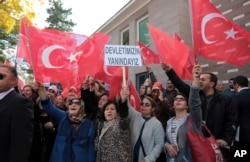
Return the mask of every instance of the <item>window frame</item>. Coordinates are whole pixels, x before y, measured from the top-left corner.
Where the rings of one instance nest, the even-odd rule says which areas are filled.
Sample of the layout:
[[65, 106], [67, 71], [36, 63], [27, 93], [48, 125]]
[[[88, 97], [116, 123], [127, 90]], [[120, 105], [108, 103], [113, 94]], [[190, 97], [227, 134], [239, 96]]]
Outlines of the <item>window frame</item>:
[[148, 14], [145, 15], [141, 17], [141, 18], [137, 20], [136, 25], [137, 23], [136, 29], [137, 33], [136, 31], [137, 35], [137, 41], [139, 41], [144, 44], [144, 45], [149, 46], [150, 39], [149, 32], [148, 30], [148, 40], [147, 41], [149, 42], [145, 43], [140, 41], [140, 27], [139, 29], [140, 25], [140, 24], [143, 20], [148, 19], [149, 19], [149, 18]]
[[[129, 44], [130, 39], [129, 41], [130, 37], [128, 37], [128, 44], [124, 44], [123, 39], [123, 32], [124, 34], [127, 30], [129, 34], [129, 27], [127, 27], [123, 29], [123, 31], [122, 29], [120, 33], [121, 35], [121, 41], [120, 39], [121, 45], [129, 45]], [[129, 36], [129, 35], [128, 34], [128, 36]]]

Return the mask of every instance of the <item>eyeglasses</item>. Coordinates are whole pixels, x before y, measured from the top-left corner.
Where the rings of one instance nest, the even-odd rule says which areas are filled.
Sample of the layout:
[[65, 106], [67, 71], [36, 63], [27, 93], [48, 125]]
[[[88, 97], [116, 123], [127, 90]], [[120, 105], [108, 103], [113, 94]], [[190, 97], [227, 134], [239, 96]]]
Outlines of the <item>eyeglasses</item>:
[[0, 73], [0, 80], [3, 80], [7, 75]]
[[54, 94], [56, 94], [56, 92], [54, 90], [50, 89], [48, 89], [48, 91]]
[[77, 104], [76, 105], [80, 106], [81, 104], [81, 102], [79, 101], [71, 101], [70, 100], [69, 105]]
[[185, 101], [187, 99], [180, 97], [176, 97], [175, 96], [174, 101]]
[[140, 105], [146, 107], [150, 107], [152, 105], [149, 103], [144, 103], [142, 101]]

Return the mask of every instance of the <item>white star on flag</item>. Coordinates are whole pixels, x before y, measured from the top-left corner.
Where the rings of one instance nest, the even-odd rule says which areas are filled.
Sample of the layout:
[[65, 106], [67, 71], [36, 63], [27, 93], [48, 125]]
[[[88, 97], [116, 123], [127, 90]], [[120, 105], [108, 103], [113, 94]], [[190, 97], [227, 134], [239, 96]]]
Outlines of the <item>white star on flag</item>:
[[227, 35], [226, 39], [233, 38], [231, 39], [235, 39], [235, 35], [239, 32], [237, 30], [236, 32], [233, 28], [230, 30], [224, 32], [227, 34]]
[[71, 62], [76, 61], [76, 55], [72, 53], [71, 52], [69, 57], [66, 58], [71, 61], [69, 62], [71, 63], [73, 63]]
[[81, 50], [80, 52], [74, 53], [76, 54], [70, 53], [70, 56], [66, 58], [71, 61], [70, 62], [71, 64], [73, 61], [77, 61], [76, 57], [82, 54]]

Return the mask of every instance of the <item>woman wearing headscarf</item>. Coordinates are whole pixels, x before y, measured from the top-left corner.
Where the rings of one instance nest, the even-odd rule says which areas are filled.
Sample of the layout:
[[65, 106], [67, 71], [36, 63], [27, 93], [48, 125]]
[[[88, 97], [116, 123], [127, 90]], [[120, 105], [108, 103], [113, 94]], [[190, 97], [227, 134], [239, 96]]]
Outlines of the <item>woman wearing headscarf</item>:
[[94, 140], [95, 136], [94, 125], [89, 119], [85, 117], [84, 110], [84, 103], [81, 99], [77, 98], [72, 98], [69, 102], [68, 108], [67, 112], [61, 110], [54, 106], [46, 94], [46, 91], [43, 85], [37, 82], [37, 87], [43, 109], [53, 120], [57, 123], [58, 127], [57, 133], [53, 148], [50, 159], [51, 162], [94, 162], [95, 160]]

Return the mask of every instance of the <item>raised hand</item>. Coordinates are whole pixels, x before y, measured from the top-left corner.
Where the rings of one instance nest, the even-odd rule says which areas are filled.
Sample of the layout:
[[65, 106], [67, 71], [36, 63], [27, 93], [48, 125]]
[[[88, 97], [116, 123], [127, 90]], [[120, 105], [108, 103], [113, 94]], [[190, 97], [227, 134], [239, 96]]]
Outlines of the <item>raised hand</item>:
[[130, 94], [129, 88], [128, 85], [124, 85], [126, 86], [122, 86], [120, 93], [122, 103], [123, 102], [125, 102]]
[[192, 71], [193, 79], [192, 85], [194, 86], [198, 86], [199, 84], [199, 80], [202, 70], [201, 66], [200, 66], [197, 62], [194, 66]]
[[34, 88], [38, 91], [39, 97], [43, 100], [45, 100], [47, 95], [46, 89], [45, 88], [43, 84], [38, 82], [36, 82], [34, 86]]
[[163, 63], [161, 63], [161, 65], [162, 69], [166, 71], [167, 72], [172, 69], [171, 65]]

